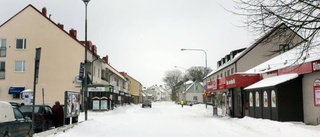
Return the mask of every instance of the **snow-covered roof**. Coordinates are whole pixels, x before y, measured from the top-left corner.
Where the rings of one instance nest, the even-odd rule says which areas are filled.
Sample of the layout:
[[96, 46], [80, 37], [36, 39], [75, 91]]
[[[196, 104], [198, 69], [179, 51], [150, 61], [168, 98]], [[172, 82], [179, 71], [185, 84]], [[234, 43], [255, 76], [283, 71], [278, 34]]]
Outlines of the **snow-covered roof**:
[[313, 61], [318, 60], [320, 59], [320, 46], [309, 47], [311, 48], [309, 50], [305, 50], [303, 43], [302, 45], [297, 46], [294, 48], [271, 59], [252, 68], [245, 72], [246, 73], [263, 73], [288, 67], [301, 64], [304, 63]]
[[297, 73], [293, 73], [291, 74], [287, 74], [271, 77], [261, 80], [243, 89], [246, 89], [244, 90], [253, 89], [265, 87], [275, 86], [277, 85], [293, 79], [298, 77], [298, 74]]

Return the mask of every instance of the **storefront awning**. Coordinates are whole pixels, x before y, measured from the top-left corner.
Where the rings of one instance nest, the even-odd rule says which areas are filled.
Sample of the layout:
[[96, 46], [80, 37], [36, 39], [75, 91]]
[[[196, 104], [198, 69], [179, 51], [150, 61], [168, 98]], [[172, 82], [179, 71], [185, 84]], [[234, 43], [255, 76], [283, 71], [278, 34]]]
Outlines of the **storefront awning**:
[[243, 89], [245, 89], [245, 90], [261, 88], [266, 87], [276, 86], [277, 85], [288, 81], [294, 79], [298, 77], [298, 74], [297, 73], [293, 73], [291, 74], [287, 74], [271, 77], [261, 80]]
[[26, 89], [24, 88], [26, 87], [15, 86], [14, 87], [10, 87], [8, 91], [8, 94], [19, 94]]

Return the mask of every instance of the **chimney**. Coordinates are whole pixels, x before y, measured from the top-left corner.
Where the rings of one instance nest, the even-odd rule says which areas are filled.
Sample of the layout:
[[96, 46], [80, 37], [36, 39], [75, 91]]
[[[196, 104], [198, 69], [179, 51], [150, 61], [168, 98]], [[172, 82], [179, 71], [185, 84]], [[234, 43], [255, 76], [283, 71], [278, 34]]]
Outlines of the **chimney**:
[[43, 7], [42, 10], [42, 15], [46, 17], [47, 15], [47, 11], [46, 7]]
[[74, 38], [75, 39], [77, 39], [77, 30], [75, 30], [72, 28], [69, 32], [70, 36]]
[[91, 41], [87, 41], [86, 47], [87, 45], [88, 50], [92, 50], [92, 42]]
[[61, 29], [63, 30], [64, 29], [64, 25], [59, 23], [56, 25]]
[[106, 55], [106, 56], [101, 59], [103, 59], [105, 63], [109, 64], [108, 59], [108, 55]]
[[92, 47], [92, 51], [93, 55], [97, 55], [97, 49], [96, 45], [93, 45]]

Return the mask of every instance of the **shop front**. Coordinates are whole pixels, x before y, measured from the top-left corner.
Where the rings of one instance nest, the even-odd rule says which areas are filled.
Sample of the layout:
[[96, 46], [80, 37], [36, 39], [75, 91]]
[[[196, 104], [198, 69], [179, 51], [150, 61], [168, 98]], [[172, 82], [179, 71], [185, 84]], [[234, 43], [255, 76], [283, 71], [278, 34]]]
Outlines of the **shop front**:
[[112, 104], [113, 88], [111, 85], [102, 85], [98, 84], [100, 85], [89, 85], [88, 88], [89, 97], [88, 102], [88, 109], [93, 110], [108, 110], [112, 109], [111, 103]]
[[249, 116], [251, 117], [258, 118], [269, 119], [277, 121], [303, 121], [303, 106], [302, 83], [302, 76], [299, 76], [296, 72], [291, 74], [287, 74], [266, 78], [249, 86], [244, 89], [248, 95], [249, 105]]
[[229, 113], [231, 117], [236, 117], [241, 118], [245, 116], [248, 116], [249, 114], [248, 99], [247, 101], [246, 96], [249, 96], [244, 92], [243, 88], [256, 82], [260, 80], [261, 79], [260, 74], [252, 74], [242, 73], [238, 73], [226, 77], [226, 90], [227, 88], [229, 92], [227, 96], [228, 98], [228, 103]]
[[227, 96], [229, 92], [228, 93], [228, 89], [226, 89], [226, 83], [225, 78], [221, 78], [216, 80], [216, 87], [213, 87], [213, 92], [212, 96], [213, 102], [213, 113], [214, 115], [223, 116], [227, 116], [228, 114], [229, 106], [228, 108]]

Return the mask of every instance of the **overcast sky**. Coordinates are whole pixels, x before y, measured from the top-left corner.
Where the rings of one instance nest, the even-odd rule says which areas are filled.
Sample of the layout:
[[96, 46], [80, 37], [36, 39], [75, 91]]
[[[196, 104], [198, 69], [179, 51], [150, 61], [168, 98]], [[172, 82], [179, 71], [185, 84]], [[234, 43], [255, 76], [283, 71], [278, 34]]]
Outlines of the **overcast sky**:
[[[202, 49], [206, 51], [207, 55], [208, 66], [214, 70], [218, 61], [231, 51], [236, 49], [250, 46], [256, 37], [245, 29], [239, 26], [243, 25], [242, 18], [224, 10], [223, 7], [233, 10], [234, 4], [232, 0], [90, 0], [88, 7], [88, 40], [90, 40], [97, 46], [98, 54], [102, 57], [108, 54], [110, 64], [119, 71], [127, 72], [131, 76], [142, 83], [144, 87], [163, 84], [162, 79], [164, 76], [165, 71], [178, 69], [184, 72], [183, 68], [187, 69], [193, 66], [205, 66], [205, 56], [204, 52], [198, 51], [181, 51], [180, 48]], [[82, 0], [1, 0], [0, 9], [0, 24], [4, 23], [8, 19], [28, 5], [31, 4], [41, 11], [43, 7], [47, 7], [47, 13], [51, 15], [51, 19], [56, 23], [62, 23], [67, 32], [72, 28], [78, 30], [78, 40], [84, 40], [84, 24], [85, 20], [84, 15], [85, 7]], [[178, 66], [182, 68], [173, 67]]]

